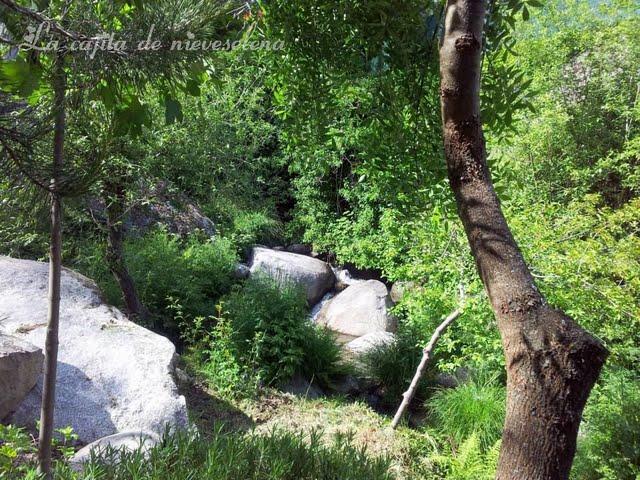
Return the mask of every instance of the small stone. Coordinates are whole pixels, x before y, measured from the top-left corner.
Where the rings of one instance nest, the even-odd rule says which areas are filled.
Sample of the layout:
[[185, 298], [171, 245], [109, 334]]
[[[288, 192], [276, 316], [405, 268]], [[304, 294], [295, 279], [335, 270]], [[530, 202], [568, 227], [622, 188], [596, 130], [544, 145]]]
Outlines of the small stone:
[[92, 453], [103, 461], [110, 465], [117, 463], [119, 455], [124, 452], [132, 452], [139, 451], [146, 457], [151, 449], [160, 442], [160, 436], [153, 432], [139, 431], [134, 431], [130, 432], [124, 432], [101, 438], [80, 449], [69, 461], [71, 468], [76, 471], [82, 471], [84, 464], [91, 460]]

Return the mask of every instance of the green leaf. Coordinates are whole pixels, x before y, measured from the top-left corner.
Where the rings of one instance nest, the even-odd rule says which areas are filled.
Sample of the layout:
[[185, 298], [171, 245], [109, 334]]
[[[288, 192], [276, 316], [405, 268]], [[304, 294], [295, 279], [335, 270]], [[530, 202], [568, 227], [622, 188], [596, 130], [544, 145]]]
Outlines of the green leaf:
[[189, 79], [184, 87], [184, 91], [189, 94], [197, 97], [201, 95], [200, 81], [193, 79]]
[[124, 106], [116, 109], [115, 118], [115, 135], [125, 135], [129, 134], [137, 136], [142, 134], [142, 126], [151, 126], [151, 115], [147, 105], [140, 102], [137, 97], [131, 97]]
[[530, 17], [529, 11], [526, 5], [525, 7], [524, 5], [522, 15], [524, 21], [528, 21]]

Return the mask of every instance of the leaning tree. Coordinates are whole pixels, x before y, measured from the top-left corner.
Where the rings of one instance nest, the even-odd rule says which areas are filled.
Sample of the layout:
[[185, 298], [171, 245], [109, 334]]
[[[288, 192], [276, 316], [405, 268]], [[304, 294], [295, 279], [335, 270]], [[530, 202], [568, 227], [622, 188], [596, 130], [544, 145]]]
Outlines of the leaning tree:
[[517, 479], [543, 480], [568, 478], [576, 447], [576, 440], [583, 408], [607, 356], [607, 351], [601, 343], [564, 313], [549, 305], [539, 290], [507, 224], [494, 189], [487, 164], [480, 110], [481, 53], [485, 20], [485, 2], [481, 0], [449, 0], [447, 4], [442, 43], [440, 48], [441, 98], [445, 153], [450, 183], [477, 267], [496, 317], [502, 340], [507, 370], [507, 408], [497, 475], [498, 480]]
[[[496, 318], [502, 341], [507, 372], [507, 406], [497, 478], [519, 480], [567, 479], [573, 459], [582, 410], [607, 356], [605, 346], [565, 314], [549, 305], [539, 290], [507, 224], [491, 179], [483, 134], [483, 124], [506, 124], [523, 100], [518, 95], [526, 84], [519, 72], [506, 68], [496, 72], [491, 53], [513, 47], [517, 16], [528, 20], [530, 8], [540, 6], [538, 0], [455, 0], [427, 2], [313, 1], [290, 2], [274, 0], [265, 4], [268, 33], [287, 40], [286, 59], [279, 72], [283, 96], [288, 97], [291, 110], [298, 109], [301, 124], [308, 125], [307, 114], [327, 115], [318, 97], [335, 85], [357, 75], [378, 78], [385, 72], [400, 68], [409, 71], [406, 58], [422, 61], [425, 71], [441, 72], [439, 89], [445, 158], [449, 181], [477, 268]], [[419, 37], [406, 22], [427, 26]], [[492, 87], [481, 91], [481, 72], [483, 85]], [[379, 128], [394, 128], [383, 124]]]

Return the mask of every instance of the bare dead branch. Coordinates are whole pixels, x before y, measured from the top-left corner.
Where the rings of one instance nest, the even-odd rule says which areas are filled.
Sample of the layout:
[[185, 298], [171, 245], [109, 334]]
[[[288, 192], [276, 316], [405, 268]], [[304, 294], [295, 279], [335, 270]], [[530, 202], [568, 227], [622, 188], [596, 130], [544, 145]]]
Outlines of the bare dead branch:
[[423, 356], [414, 376], [408, 389], [403, 395], [403, 399], [397, 411], [391, 424], [392, 429], [396, 429], [398, 425], [415, 394], [420, 380], [424, 374], [434, 348], [437, 342], [448, 326], [458, 318], [462, 312], [460, 308], [453, 312], [437, 327], [430, 340], [423, 352]]

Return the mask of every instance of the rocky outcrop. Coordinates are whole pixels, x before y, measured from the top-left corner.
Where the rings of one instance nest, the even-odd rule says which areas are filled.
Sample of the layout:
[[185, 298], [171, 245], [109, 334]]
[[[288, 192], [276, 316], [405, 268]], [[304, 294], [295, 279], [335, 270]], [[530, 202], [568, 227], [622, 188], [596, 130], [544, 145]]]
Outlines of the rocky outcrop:
[[[161, 434], [167, 425], [173, 427], [187, 426], [187, 416], [185, 398], [179, 395], [172, 374], [176, 355], [174, 346], [169, 340], [131, 322], [120, 311], [103, 303], [94, 283], [78, 274], [65, 269], [62, 276], [60, 335], [56, 397], [55, 427], [71, 426], [85, 444], [103, 437], [125, 431], [148, 431]], [[48, 264], [0, 257], [0, 332], [18, 337], [40, 347], [44, 346], [46, 325]], [[40, 417], [41, 379], [7, 420], [12, 423], [29, 427]]]
[[386, 286], [381, 282], [374, 280], [368, 280], [355, 283], [349, 286], [324, 305], [316, 318], [316, 322], [340, 334], [356, 337], [378, 332], [394, 332], [396, 328], [396, 323], [389, 310], [392, 305]]
[[29, 392], [35, 385], [42, 372], [44, 356], [41, 349], [30, 343], [12, 336], [6, 335], [0, 332], [0, 420], [15, 410]]
[[[142, 235], [159, 226], [166, 228], [168, 232], [184, 236], [199, 230], [210, 236], [216, 235], [216, 227], [212, 220], [205, 216], [198, 206], [184, 194], [174, 191], [168, 182], [158, 181], [150, 186], [139, 184], [136, 188], [136, 200], [133, 204], [128, 206], [129, 213], [123, 223], [124, 230], [132, 235]], [[99, 198], [92, 197], [87, 200], [87, 206], [93, 218], [102, 223], [106, 223], [106, 207], [104, 201]]]
[[252, 252], [250, 268], [251, 275], [265, 275], [271, 278], [281, 285], [292, 284], [297, 285], [304, 289], [308, 304], [313, 307], [327, 292], [332, 289], [335, 282], [335, 276], [329, 264], [314, 258], [302, 255], [259, 247], [255, 247]]

